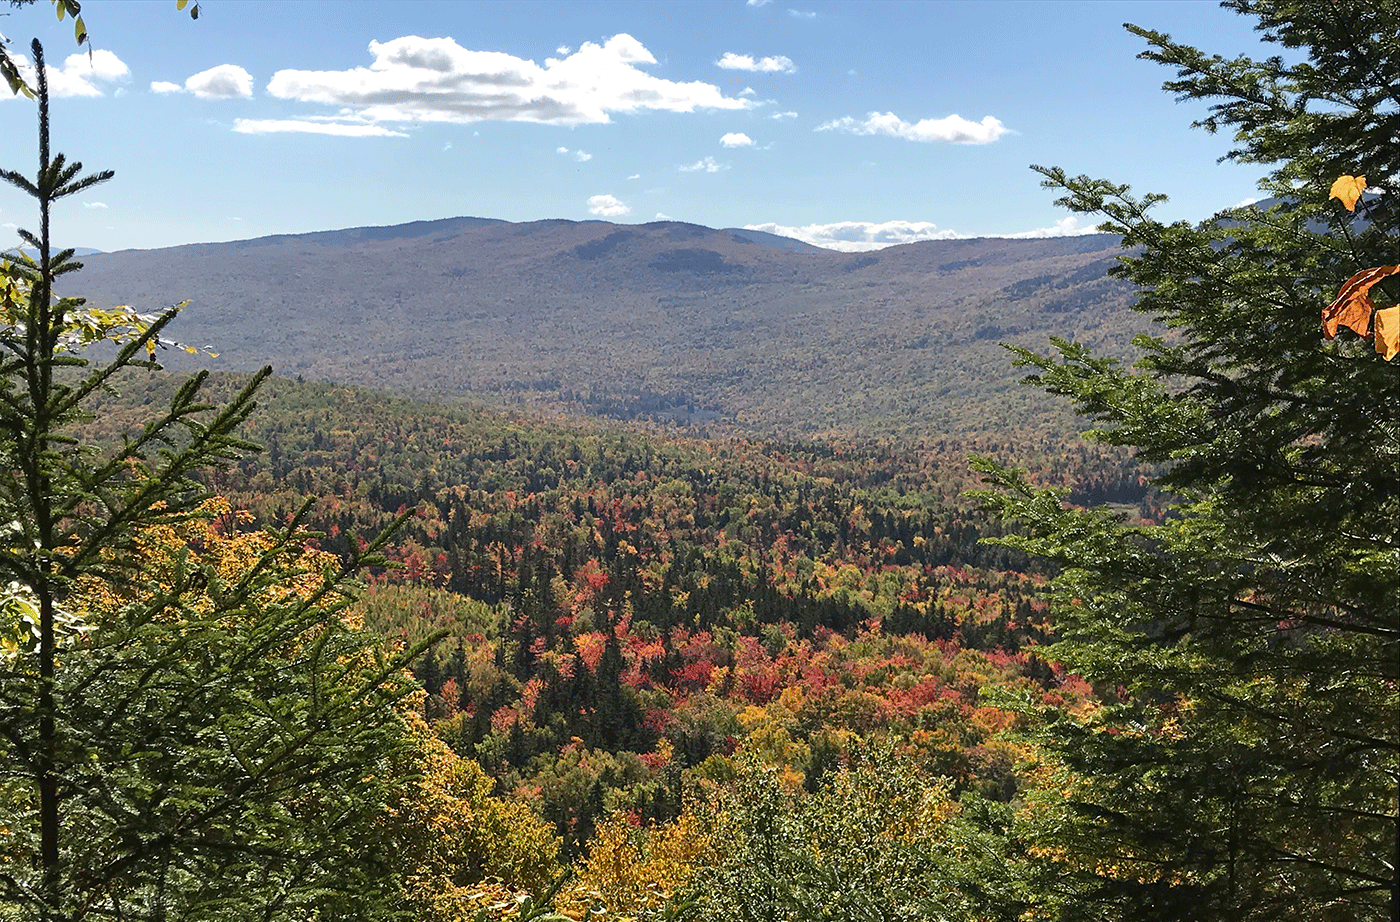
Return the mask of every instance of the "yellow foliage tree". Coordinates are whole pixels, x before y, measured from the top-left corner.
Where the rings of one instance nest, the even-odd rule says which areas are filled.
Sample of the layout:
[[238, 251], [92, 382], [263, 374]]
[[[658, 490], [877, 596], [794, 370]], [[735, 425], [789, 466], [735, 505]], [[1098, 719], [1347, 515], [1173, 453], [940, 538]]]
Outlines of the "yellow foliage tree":
[[474, 912], [516, 902], [516, 893], [543, 890], [555, 870], [560, 843], [550, 827], [525, 805], [491, 797], [494, 782], [475, 761], [459, 757], [434, 735], [411, 701], [405, 717], [412, 746], [407, 759], [395, 771], [408, 780], [386, 810], [381, 832], [400, 847], [404, 908], [419, 922], [449, 922], [470, 917]]
[[593, 916], [629, 920], [660, 911], [688, 885], [697, 868], [713, 855], [716, 843], [701, 816], [688, 808], [674, 821], [649, 827], [637, 827], [625, 813], [614, 814], [601, 823], [575, 879], [557, 898], [555, 907], [571, 917], [581, 919]]

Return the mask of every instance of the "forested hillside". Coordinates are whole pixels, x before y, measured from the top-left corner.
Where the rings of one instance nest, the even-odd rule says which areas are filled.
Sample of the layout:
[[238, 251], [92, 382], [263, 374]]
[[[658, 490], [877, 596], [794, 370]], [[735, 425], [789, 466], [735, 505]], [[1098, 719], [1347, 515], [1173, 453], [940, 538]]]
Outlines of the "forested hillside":
[[[586, 849], [596, 824], [616, 809], [654, 820], [672, 820], [683, 805], [682, 777], [728, 778], [742, 759], [759, 751], [813, 791], [856, 741], [878, 731], [911, 739], [900, 752], [913, 766], [1002, 801], [1016, 794], [1015, 755], [989, 735], [1011, 717], [977, 703], [982, 684], [1072, 693], [1065, 676], [1036, 652], [1052, 635], [1036, 586], [1044, 581], [1024, 557], [983, 544], [1000, 530], [962, 494], [975, 482], [965, 461], [972, 444], [952, 439], [905, 447], [687, 440], [583, 424], [511, 418], [498, 410], [452, 409], [340, 387], [273, 379], [245, 430], [264, 450], [207, 482], [260, 524], [283, 523], [306, 497], [317, 497], [305, 522], [322, 533], [315, 546], [341, 555], [408, 509], [413, 512], [386, 550], [399, 568], [373, 571], [362, 604], [367, 624], [412, 643], [446, 632], [413, 666], [429, 696], [422, 707], [442, 738], [489, 769], [503, 793], [524, 797], [553, 822], [569, 856]], [[1156, 515], [1143, 475], [1121, 454], [989, 444], [984, 449], [1041, 459], [1042, 477], [1087, 498], [1112, 499]], [[165, 403], [176, 379], [139, 375], [123, 383], [123, 398], [103, 405], [91, 437], [111, 439], [147, 405]], [[241, 380], [212, 381], [209, 393], [236, 392]]]
[[[1093, 707], [1090, 688], [1039, 654], [1053, 636], [1040, 590], [1045, 576], [1024, 557], [982, 543], [1001, 531], [964, 493], [976, 482], [965, 457], [972, 450], [1036, 460], [1043, 483], [1062, 484], [1082, 501], [1109, 499], [1138, 515], [1158, 516], [1157, 497], [1125, 455], [1078, 446], [932, 439], [919, 445], [787, 443], [676, 438], [621, 427], [510, 416], [497, 409], [458, 409], [317, 383], [269, 379], [244, 432], [264, 449], [205, 481], [247, 515], [243, 525], [278, 525], [315, 497], [303, 523], [322, 533], [311, 546], [343, 556], [407, 511], [409, 516], [384, 550], [397, 567], [372, 569], [358, 607], [366, 625], [410, 645], [437, 638], [412, 664], [425, 697], [419, 713], [456, 754], [486, 768], [498, 797], [528, 805], [553, 828], [564, 863], [603, 848], [624, 848], [647, 825], [695, 838], [693, 856], [651, 866], [660, 901], [692, 873], [716, 824], [733, 819], [713, 798], [741, 778], [814, 793], [853, 759], [939, 781], [937, 796], [1008, 804], [1036, 783], [1018, 770], [1023, 750], [997, 736], [1020, 718], [983, 700], [993, 689], [1081, 709]], [[83, 432], [96, 442], [117, 442], [151, 407], [167, 403], [180, 378], [136, 372]], [[577, 883], [559, 895], [559, 906], [610, 905]], [[225, 375], [206, 384], [210, 398], [237, 393], [243, 378]], [[643, 906], [633, 894], [613, 898], [613, 911]]]
[[923, 242], [864, 254], [797, 252], [757, 243], [730, 232], [674, 222], [622, 226], [601, 222], [540, 221], [526, 224], [459, 218], [413, 224], [99, 255], [86, 260], [81, 291], [98, 303], [162, 304], [173, 299], [191, 302], [171, 326], [172, 337], [217, 351], [219, 357], [167, 355], [172, 367], [250, 370], [271, 362], [283, 374], [433, 397], [476, 395], [496, 402], [607, 418], [648, 420], [701, 433], [736, 432], [759, 436], [921, 439], [935, 433], [1073, 433], [1071, 416], [1020, 388], [1006, 371], [999, 340], [1038, 345], [1050, 334], [1066, 335], [1125, 357], [1132, 353], [1128, 287], [1106, 276], [1119, 255], [1118, 238], [1106, 235], [1036, 240], [983, 239]]

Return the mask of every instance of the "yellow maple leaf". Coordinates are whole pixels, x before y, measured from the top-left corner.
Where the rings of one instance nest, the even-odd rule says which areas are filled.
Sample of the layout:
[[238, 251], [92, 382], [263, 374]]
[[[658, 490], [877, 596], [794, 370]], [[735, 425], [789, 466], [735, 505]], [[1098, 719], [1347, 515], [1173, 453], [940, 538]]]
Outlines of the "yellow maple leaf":
[[1400, 305], [1377, 311], [1374, 318], [1376, 351], [1382, 355], [1384, 359], [1388, 361], [1400, 353]]
[[1337, 296], [1322, 312], [1322, 320], [1325, 338], [1329, 340], [1334, 339], [1340, 326], [1346, 326], [1361, 336], [1365, 336], [1370, 332], [1371, 314], [1375, 307], [1368, 290], [1384, 278], [1400, 272], [1400, 264], [1370, 268], [1354, 274], [1342, 287]]
[[1330, 189], [1329, 198], [1338, 198], [1348, 210], [1354, 212], [1356, 203], [1366, 187], [1366, 179], [1364, 175], [1359, 176], [1343, 175], [1334, 181]]

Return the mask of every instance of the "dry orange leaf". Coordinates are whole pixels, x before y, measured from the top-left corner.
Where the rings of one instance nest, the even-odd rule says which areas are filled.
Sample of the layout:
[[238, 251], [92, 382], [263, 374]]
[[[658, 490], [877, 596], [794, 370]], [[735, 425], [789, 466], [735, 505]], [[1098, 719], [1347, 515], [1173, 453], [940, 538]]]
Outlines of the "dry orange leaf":
[[1322, 320], [1326, 340], [1334, 339], [1340, 326], [1346, 326], [1363, 337], [1370, 332], [1371, 314], [1375, 306], [1368, 291], [1381, 280], [1400, 271], [1400, 265], [1391, 265], [1371, 268], [1355, 274], [1343, 285], [1337, 296], [1322, 312]]
[[1366, 179], [1365, 175], [1359, 176], [1344, 175], [1335, 180], [1330, 189], [1329, 198], [1338, 198], [1348, 210], [1354, 212], [1356, 203], [1366, 187]]
[[1400, 353], [1400, 304], [1383, 310], [1377, 311], [1375, 315], [1375, 341], [1376, 351], [1382, 355], [1384, 359], [1388, 361]]

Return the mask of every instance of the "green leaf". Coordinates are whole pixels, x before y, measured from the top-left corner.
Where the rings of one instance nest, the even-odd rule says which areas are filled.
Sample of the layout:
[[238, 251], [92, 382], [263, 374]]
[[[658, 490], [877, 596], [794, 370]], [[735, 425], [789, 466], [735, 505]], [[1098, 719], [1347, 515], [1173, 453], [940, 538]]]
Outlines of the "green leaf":
[[22, 94], [29, 98], [34, 98], [33, 93], [25, 83], [11, 60], [7, 57], [0, 56], [0, 72], [4, 77], [13, 94]]

